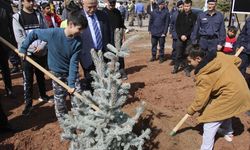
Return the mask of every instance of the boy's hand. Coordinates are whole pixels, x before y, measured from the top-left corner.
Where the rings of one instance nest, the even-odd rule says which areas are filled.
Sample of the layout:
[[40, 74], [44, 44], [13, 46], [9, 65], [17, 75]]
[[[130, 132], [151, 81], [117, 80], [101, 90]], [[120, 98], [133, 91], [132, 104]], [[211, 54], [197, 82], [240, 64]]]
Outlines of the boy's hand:
[[217, 45], [217, 51], [219, 51], [223, 48], [222, 47], [221, 45]]
[[182, 41], [186, 41], [187, 39], [188, 38], [184, 35], [182, 35], [181, 38]]
[[74, 88], [70, 88], [69, 90], [68, 88], [68, 92], [70, 95], [74, 95], [72, 94], [74, 93], [76, 89]]
[[24, 60], [26, 59], [26, 54], [22, 53], [19, 53], [19, 55], [23, 61]]
[[42, 49], [40, 47], [36, 47], [36, 50], [35, 48], [34, 53], [39, 53]]

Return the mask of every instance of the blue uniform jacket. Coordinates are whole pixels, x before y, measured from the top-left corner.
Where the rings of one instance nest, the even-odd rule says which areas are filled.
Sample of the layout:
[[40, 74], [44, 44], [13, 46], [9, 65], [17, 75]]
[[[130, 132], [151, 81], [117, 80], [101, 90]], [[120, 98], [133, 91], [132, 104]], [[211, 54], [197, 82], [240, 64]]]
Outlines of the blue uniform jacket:
[[168, 31], [168, 28], [170, 20], [170, 15], [168, 9], [162, 9], [160, 12], [159, 9], [155, 9], [151, 14], [149, 22], [148, 31], [151, 32], [151, 35], [160, 37], [163, 33], [164, 34], [166, 35]]
[[219, 45], [224, 45], [226, 37], [226, 33], [224, 21], [224, 17], [220, 12], [216, 11], [215, 12], [211, 17], [207, 11], [204, 12], [199, 14], [197, 18], [197, 20], [192, 33], [191, 35], [191, 39], [193, 43], [198, 43], [194, 41], [198, 41], [201, 36], [217, 36], [219, 41]]
[[175, 27], [176, 23], [176, 21], [179, 11], [175, 11], [172, 15], [170, 19], [169, 29], [169, 33], [172, 34], [172, 38], [175, 39], [177, 39], [178, 38]]
[[244, 48], [243, 52], [248, 53], [246, 54], [250, 54], [250, 19], [249, 17], [246, 21], [244, 26], [241, 32], [238, 37], [236, 45], [238, 47], [243, 46]]

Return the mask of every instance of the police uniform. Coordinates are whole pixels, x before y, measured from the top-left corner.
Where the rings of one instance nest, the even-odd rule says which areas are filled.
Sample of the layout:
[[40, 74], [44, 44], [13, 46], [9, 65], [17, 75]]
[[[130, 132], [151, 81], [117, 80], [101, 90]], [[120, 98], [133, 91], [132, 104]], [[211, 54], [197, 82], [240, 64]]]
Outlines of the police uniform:
[[243, 52], [238, 56], [241, 58], [242, 62], [240, 66], [240, 70], [243, 75], [245, 76], [246, 74], [246, 68], [249, 66], [250, 62], [250, 43], [249, 45], [250, 41], [250, 19], [249, 17], [246, 21], [244, 26], [241, 32], [238, 37], [237, 42], [237, 47], [243, 46], [244, 48]]
[[[164, 8], [161, 10], [157, 9], [155, 9], [151, 14], [149, 22], [148, 30], [151, 34], [152, 53], [152, 57], [150, 61], [154, 61], [156, 60], [157, 50], [157, 45], [159, 41], [160, 50], [159, 51], [159, 59], [161, 64], [164, 60], [164, 51], [165, 41], [165, 37], [168, 31], [168, 27], [170, 19], [170, 15], [168, 10], [165, 8]], [[158, 0], [158, 5], [159, 5], [165, 2], [162, 0]]]
[[[215, 12], [211, 15], [210, 16], [209, 11], [202, 12], [204, 13], [199, 14], [193, 31], [191, 37], [191, 39], [193, 44], [199, 44], [201, 48], [206, 49], [210, 51], [216, 51], [217, 49], [217, 45], [219, 45], [223, 46], [225, 42], [226, 37], [226, 33], [224, 21], [224, 16], [218, 11], [213, 11]], [[207, 2], [217, 2], [214, 0], [210, 0]]]

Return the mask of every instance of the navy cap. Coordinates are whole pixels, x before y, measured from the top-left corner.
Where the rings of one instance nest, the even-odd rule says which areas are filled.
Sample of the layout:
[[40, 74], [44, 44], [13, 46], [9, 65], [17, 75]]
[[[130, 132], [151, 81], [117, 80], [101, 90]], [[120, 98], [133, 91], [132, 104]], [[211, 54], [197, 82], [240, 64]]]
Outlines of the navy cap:
[[159, 5], [165, 3], [165, 1], [163, 0], [157, 0], [157, 4]]
[[207, 0], [207, 3], [212, 2], [217, 2], [217, 0]]
[[179, 0], [177, 3], [177, 7], [179, 7], [179, 6], [184, 4], [185, 3], [181, 0]]

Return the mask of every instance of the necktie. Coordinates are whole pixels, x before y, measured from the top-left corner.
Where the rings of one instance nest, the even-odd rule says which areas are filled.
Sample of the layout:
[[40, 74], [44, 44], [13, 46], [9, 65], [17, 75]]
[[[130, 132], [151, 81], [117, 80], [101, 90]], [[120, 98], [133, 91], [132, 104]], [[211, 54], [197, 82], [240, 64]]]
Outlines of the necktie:
[[94, 16], [91, 16], [93, 28], [95, 33], [96, 39], [96, 47], [94, 47], [98, 50], [102, 49], [102, 39], [100, 30], [99, 30], [97, 22]]

